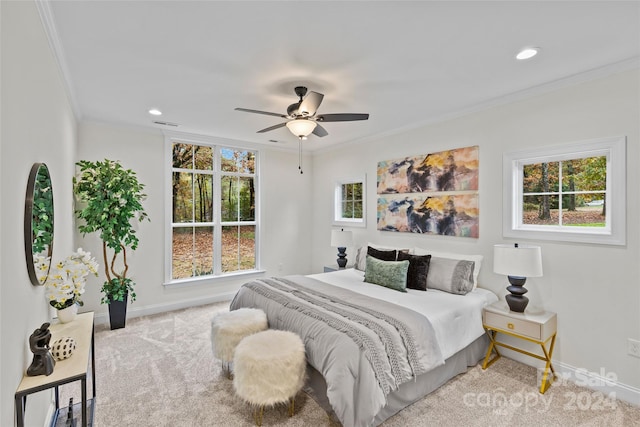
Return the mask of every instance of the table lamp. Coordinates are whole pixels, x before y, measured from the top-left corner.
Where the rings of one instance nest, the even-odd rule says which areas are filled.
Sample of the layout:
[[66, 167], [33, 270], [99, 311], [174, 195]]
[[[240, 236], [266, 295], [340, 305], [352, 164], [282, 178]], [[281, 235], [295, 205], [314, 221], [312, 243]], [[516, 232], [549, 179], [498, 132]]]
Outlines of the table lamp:
[[520, 245], [516, 243], [512, 245], [505, 244], [494, 245], [494, 273], [507, 275], [510, 285], [506, 288], [510, 293], [504, 297], [511, 311], [518, 312], [524, 312], [529, 300], [524, 294], [528, 291], [524, 286], [527, 277], [541, 277], [543, 274], [541, 254], [541, 248], [537, 246]]
[[345, 268], [347, 263], [346, 254], [346, 250], [347, 246], [351, 246], [353, 243], [353, 237], [351, 231], [345, 231], [343, 229], [339, 230], [332, 230], [331, 239], [331, 247], [338, 247], [338, 257], [337, 262], [340, 269]]

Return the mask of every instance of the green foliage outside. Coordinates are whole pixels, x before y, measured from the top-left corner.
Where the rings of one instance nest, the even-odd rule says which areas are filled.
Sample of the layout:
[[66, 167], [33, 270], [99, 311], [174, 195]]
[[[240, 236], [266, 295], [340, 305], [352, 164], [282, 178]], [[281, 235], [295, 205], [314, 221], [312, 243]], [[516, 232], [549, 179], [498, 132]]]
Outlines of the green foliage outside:
[[[575, 212], [580, 208], [589, 208], [588, 203], [598, 200], [605, 201], [606, 182], [606, 156], [599, 156], [544, 163], [531, 164], [523, 166], [523, 212], [538, 211], [538, 220], [547, 221], [552, 219], [551, 210], [558, 210], [562, 201], [563, 212]], [[588, 221], [584, 226], [600, 226], [601, 221]], [[606, 213], [606, 203], [602, 202], [601, 215], [603, 218]]]
[[[214, 274], [213, 234], [214, 226], [209, 225], [215, 221], [215, 227], [221, 226], [221, 253], [217, 255], [220, 259], [223, 273], [255, 268], [255, 225], [242, 223], [255, 221], [256, 206], [255, 175], [256, 160], [254, 151], [219, 147], [219, 165], [215, 160], [215, 148], [210, 146], [184, 143], [174, 143], [172, 147], [172, 199], [173, 203], [172, 220], [174, 224], [181, 224], [173, 227], [172, 247], [172, 278], [179, 279]], [[214, 178], [219, 180], [219, 193], [214, 201]], [[184, 226], [192, 223], [194, 227]], [[220, 214], [218, 219], [214, 213]]]
[[342, 191], [342, 209], [341, 218], [362, 219], [363, 215], [363, 205], [362, 182], [343, 184], [341, 187]]
[[[131, 221], [143, 221], [149, 219], [141, 203], [147, 197], [142, 191], [145, 186], [138, 181], [135, 171], [124, 169], [119, 162], [105, 159], [104, 161], [81, 161], [75, 164], [81, 169], [73, 181], [73, 190], [79, 203], [75, 213], [80, 222], [78, 228], [82, 235], [98, 232], [103, 244], [103, 259], [107, 281], [103, 285], [102, 290], [105, 295], [100, 302], [107, 303], [111, 300], [123, 301], [125, 293], [129, 292], [132, 302], [137, 298], [133, 289], [134, 282], [128, 276], [127, 249], [136, 250], [139, 241]], [[116, 266], [121, 254], [123, 270], [118, 270]], [[108, 252], [112, 253], [110, 262]]]

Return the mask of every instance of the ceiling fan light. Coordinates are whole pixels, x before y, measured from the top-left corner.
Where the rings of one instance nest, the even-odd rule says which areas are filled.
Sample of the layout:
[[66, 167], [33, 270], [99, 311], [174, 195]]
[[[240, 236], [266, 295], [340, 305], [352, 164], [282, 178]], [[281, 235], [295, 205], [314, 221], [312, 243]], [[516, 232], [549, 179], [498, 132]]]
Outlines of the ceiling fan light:
[[315, 121], [304, 119], [296, 119], [286, 123], [287, 128], [297, 137], [302, 138], [307, 136], [312, 133], [317, 125]]

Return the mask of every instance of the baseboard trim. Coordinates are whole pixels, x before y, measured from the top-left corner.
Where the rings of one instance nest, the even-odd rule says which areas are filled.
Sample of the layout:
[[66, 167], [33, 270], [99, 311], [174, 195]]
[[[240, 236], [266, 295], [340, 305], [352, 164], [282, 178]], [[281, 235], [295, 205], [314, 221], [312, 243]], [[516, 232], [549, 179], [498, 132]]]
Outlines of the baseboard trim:
[[640, 389], [620, 382], [617, 379], [615, 372], [608, 372], [602, 367], [601, 372], [597, 373], [588, 371], [583, 368], [577, 368], [568, 364], [554, 361], [553, 364], [557, 375], [559, 375], [561, 381], [567, 380], [579, 385], [602, 393], [607, 396], [613, 396], [617, 399], [631, 404], [640, 407]]
[[[196, 299], [184, 300], [181, 301], [140, 307], [133, 306], [130, 304], [127, 309], [127, 319], [156, 314], [171, 311], [192, 307], [226, 301], [231, 301], [237, 292], [236, 290], [232, 292], [224, 293], [209, 297], [200, 297]], [[96, 314], [94, 318], [94, 323], [97, 325], [109, 325], [109, 318], [108, 311], [104, 313]]]

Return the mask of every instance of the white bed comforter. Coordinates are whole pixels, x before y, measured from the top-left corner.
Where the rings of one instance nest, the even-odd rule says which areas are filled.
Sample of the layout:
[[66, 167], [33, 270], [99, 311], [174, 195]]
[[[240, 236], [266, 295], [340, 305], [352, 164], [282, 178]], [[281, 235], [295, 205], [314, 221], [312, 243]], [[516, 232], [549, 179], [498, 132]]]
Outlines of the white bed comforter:
[[448, 358], [468, 345], [484, 333], [482, 325], [482, 308], [499, 300], [497, 296], [489, 290], [478, 288], [463, 296], [436, 290], [421, 291], [408, 289], [406, 294], [380, 286], [364, 282], [364, 272], [354, 269], [346, 269], [328, 273], [315, 274], [308, 276], [321, 281], [356, 292], [397, 304], [420, 313], [429, 319], [434, 329], [444, 359]]

